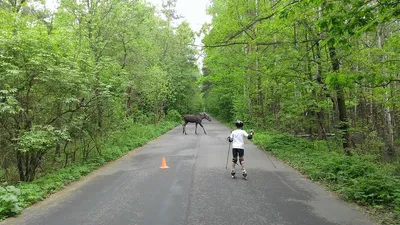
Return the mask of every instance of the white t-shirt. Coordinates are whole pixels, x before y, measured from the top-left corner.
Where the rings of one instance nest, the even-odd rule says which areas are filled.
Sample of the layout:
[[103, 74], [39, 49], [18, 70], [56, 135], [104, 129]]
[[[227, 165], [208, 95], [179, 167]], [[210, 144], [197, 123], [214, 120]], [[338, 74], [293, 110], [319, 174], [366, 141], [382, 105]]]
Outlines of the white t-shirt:
[[246, 131], [239, 129], [232, 131], [230, 138], [233, 138], [232, 147], [233, 148], [244, 149], [244, 141], [243, 137], [248, 137], [249, 135]]

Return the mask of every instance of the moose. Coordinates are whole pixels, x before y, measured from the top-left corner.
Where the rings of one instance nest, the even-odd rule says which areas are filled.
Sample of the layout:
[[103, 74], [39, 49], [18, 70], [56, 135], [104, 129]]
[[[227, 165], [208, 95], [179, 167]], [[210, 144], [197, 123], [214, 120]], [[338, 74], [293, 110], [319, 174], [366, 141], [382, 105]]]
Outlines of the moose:
[[198, 114], [192, 114], [184, 115], [183, 120], [184, 118], [184, 123], [182, 124], [183, 128], [183, 132], [186, 136], [187, 134], [185, 128], [188, 123], [195, 123], [196, 125], [195, 132], [197, 135], [197, 126], [198, 124], [202, 127], [205, 134], [207, 134], [202, 124], [201, 123], [203, 119], [206, 119], [211, 122], [211, 118], [205, 113], [200, 113]]

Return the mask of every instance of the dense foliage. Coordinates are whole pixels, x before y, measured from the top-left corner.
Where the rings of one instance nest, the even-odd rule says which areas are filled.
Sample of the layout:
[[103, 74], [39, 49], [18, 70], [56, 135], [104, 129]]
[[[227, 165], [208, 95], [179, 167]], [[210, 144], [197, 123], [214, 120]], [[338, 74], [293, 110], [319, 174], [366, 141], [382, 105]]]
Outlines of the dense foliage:
[[358, 204], [364, 206], [376, 216], [375, 220], [380, 224], [396, 224], [400, 223], [400, 173], [396, 166], [388, 164], [377, 164], [376, 159], [372, 156], [364, 155], [349, 157], [342, 153], [342, 152], [332, 140], [321, 140], [312, 142], [291, 135], [274, 132], [262, 132], [257, 134], [257, 138], [253, 139], [255, 143], [272, 152], [273, 155], [286, 162], [291, 166], [306, 175], [312, 180], [324, 184], [347, 200]]
[[[15, 215], [24, 207], [63, 187], [65, 183], [77, 179], [103, 163], [116, 158], [151, 139], [180, 122], [182, 114], [197, 112], [202, 109], [201, 97], [196, 82], [199, 73], [196, 63], [196, 50], [193, 46], [195, 35], [186, 21], [178, 20], [175, 16], [175, 1], [167, 1], [160, 12], [147, 3], [139, 0], [96, 0], [80, 1], [62, 0], [56, 12], [46, 10], [40, 1], [0, 1], [0, 181], [7, 181], [0, 189], [0, 217]], [[114, 143], [115, 135], [120, 135], [119, 141]]]
[[199, 74], [196, 64], [196, 50], [193, 46], [195, 35], [186, 21], [180, 22], [175, 18], [174, 1], [168, 1], [159, 16], [154, 8], [142, 1], [101, 0], [80, 2], [63, 0], [55, 13], [33, 6], [33, 2], [18, 1], [14, 2], [2, 1], [0, 9], [0, 142], [0, 152], [2, 169], [0, 179], [28, 181], [33, 181], [38, 173], [44, 173], [48, 168], [65, 167], [78, 161], [86, 161], [93, 157], [102, 155], [102, 144], [106, 141], [106, 137], [129, 121], [133, 121], [139, 124], [158, 124], [171, 111], [172, 115], [197, 112], [202, 109], [200, 94], [195, 82]]
[[0, 187], [0, 220], [6, 217], [19, 214], [24, 208], [34, 203], [42, 200], [49, 195], [58, 191], [70, 183], [84, 176], [108, 162], [118, 159], [132, 149], [142, 146], [148, 141], [153, 139], [164, 133], [177, 125], [181, 121], [171, 121], [160, 122], [158, 125], [142, 125], [131, 122], [127, 122], [118, 132], [115, 132], [108, 138], [106, 143], [102, 146], [102, 155], [91, 157], [88, 161], [82, 162], [77, 162], [64, 168], [47, 173], [31, 182], [22, 182], [17, 187], [5, 184], [4, 187]]
[[400, 2], [392, 0], [378, 1], [348, 0], [344, 1], [318, 0], [297, 1], [289, 0], [251, 1], [237, 0], [233, 1], [213, 0], [209, 12], [213, 17], [212, 24], [203, 27], [206, 34], [204, 40], [206, 56], [204, 74], [202, 81], [207, 110], [229, 121], [239, 118], [251, 123], [260, 128], [272, 128], [297, 134], [307, 134], [312, 136], [325, 137], [333, 134], [342, 139], [345, 152], [351, 154], [350, 148], [368, 139], [372, 134], [383, 139], [385, 146], [381, 151], [387, 155], [393, 155], [396, 149], [399, 150], [400, 128], [398, 121], [400, 114], [400, 63], [399, 59], [400, 51]]
[[[250, 0], [213, 0], [208, 12], [213, 16], [212, 23], [203, 27], [205, 56], [203, 72], [204, 76], [200, 78], [206, 110], [222, 120], [230, 123], [237, 119], [244, 120], [248, 128], [256, 128], [255, 141], [315, 180], [321, 181], [349, 200], [378, 209], [400, 212], [399, 178], [400, 124], [400, 2], [393, 0], [374, 1], [360, 0], [335, 1], [331, 0]], [[298, 140], [291, 135], [312, 139], [314, 142]], [[291, 134], [280, 136], [274, 132], [285, 132]], [[394, 217], [390, 217], [385, 223], [389, 225]], [[271, 132], [261, 134], [262, 129]]]
[[[45, 9], [40, 1], [39, 0], [0, 1], [0, 181], [9, 183], [0, 188], [0, 217], [17, 213], [23, 207], [62, 187], [64, 183], [78, 178], [102, 163], [116, 158], [126, 151], [146, 142], [181, 121], [181, 115], [202, 111], [201, 96], [196, 81], [200, 73], [196, 64], [197, 50], [193, 46], [196, 36], [187, 22], [176, 17], [174, 0], [167, 1], [160, 11], [146, 2], [139, 0], [93, 0], [81, 1], [61, 0], [58, 9], [54, 12]], [[117, 133], [122, 137], [116, 145], [111, 144]]]

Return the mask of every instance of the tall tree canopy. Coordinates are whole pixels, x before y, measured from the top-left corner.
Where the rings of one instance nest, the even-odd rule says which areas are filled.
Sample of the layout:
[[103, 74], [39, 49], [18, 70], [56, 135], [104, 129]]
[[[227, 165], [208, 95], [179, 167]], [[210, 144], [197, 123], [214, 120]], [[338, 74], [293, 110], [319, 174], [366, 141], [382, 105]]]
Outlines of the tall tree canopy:
[[196, 65], [197, 53], [193, 46], [195, 35], [186, 21], [180, 22], [174, 16], [175, 1], [170, 1], [164, 6], [162, 18], [154, 7], [143, 1], [137, 0], [124, 1], [120, 0], [62, 0], [55, 13], [42, 8], [40, 0], [21, 1], [0, 1], [0, 154], [4, 171], [9, 172], [16, 167], [21, 181], [33, 181], [38, 167], [50, 165], [53, 160], [65, 166], [79, 159], [88, 160], [91, 156], [101, 154], [101, 149], [98, 143], [111, 132], [115, 130], [128, 120], [144, 123], [157, 123], [173, 110], [180, 114], [200, 111], [202, 107], [200, 94], [195, 82], [200, 73]]
[[400, 144], [400, 127], [398, 123], [400, 115], [400, 19], [400, 2], [395, 0], [375, 1], [353, 0], [340, 1], [326, 0], [309, 0], [305, 1], [289, 0], [254, 0], [250, 1], [238, 0], [213, 0], [208, 13], [213, 16], [212, 23], [203, 27], [206, 34], [204, 41], [206, 54], [205, 63], [205, 75], [202, 80], [207, 110], [227, 120], [242, 119], [260, 128], [272, 128], [297, 134], [304, 133], [325, 138], [330, 133], [336, 133], [341, 139], [346, 153], [350, 154], [349, 147], [353, 147], [357, 136], [364, 140], [371, 136], [382, 138], [386, 148], [385, 152], [391, 154]]

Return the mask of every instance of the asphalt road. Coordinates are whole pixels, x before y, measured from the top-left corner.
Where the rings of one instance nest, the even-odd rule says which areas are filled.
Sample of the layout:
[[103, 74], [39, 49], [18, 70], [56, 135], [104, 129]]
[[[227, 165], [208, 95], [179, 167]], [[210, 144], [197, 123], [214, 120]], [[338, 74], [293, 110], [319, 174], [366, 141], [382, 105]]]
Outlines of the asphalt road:
[[[121, 159], [109, 164], [40, 203], [29, 208], [20, 216], [3, 221], [0, 225], [182, 225], [309, 225], [334, 225], [338, 224], [355, 225], [368, 225], [372, 224], [364, 215], [350, 206], [338, 200], [319, 186], [306, 179], [289, 167], [274, 159], [269, 160], [268, 155], [250, 142], [246, 141], [245, 159], [247, 164], [248, 180], [243, 180], [238, 168], [238, 179], [231, 179], [229, 167], [225, 169], [228, 147], [226, 137], [230, 134], [230, 129], [216, 121], [209, 122], [204, 120], [203, 124], [208, 134], [204, 134], [202, 128], [198, 126], [198, 135], [194, 135], [194, 125], [189, 123], [186, 129], [188, 135], [183, 135], [181, 125], [134, 152], [130, 153]], [[165, 157], [169, 168], [164, 170], [160, 169], [162, 157]]]

